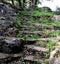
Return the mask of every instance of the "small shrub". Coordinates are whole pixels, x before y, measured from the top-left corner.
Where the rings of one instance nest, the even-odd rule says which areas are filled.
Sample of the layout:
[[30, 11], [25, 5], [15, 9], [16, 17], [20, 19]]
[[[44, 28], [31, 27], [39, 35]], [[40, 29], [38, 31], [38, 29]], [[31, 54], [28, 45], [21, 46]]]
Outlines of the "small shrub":
[[50, 40], [46, 45], [46, 46], [50, 51], [52, 49], [56, 42], [54, 40]]
[[41, 62], [37, 61], [33, 64], [43, 64]]
[[38, 26], [40, 27], [37, 27], [38, 30], [43, 30], [45, 28]]
[[46, 47], [46, 43], [42, 41], [37, 41], [36, 44], [37, 46]]
[[39, 38], [39, 35], [37, 34], [33, 34], [33, 36], [32, 34], [30, 38], [35, 39]]
[[22, 38], [22, 33], [23, 32], [19, 31], [17, 36], [18, 38]]
[[46, 63], [44, 64], [49, 64], [49, 60], [47, 59], [46, 58], [44, 62]]

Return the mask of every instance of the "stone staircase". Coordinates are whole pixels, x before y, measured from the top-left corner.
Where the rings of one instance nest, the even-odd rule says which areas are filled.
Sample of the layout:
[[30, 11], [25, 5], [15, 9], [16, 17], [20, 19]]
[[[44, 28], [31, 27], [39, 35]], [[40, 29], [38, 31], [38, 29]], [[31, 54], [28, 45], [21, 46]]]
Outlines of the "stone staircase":
[[[60, 26], [53, 26], [53, 25], [42, 24], [38, 22], [34, 22], [34, 23], [32, 23], [33, 26], [31, 26], [30, 25], [28, 26], [28, 24], [23, 24], [24, 25], [19, 28], [21, 33], [22, 33], [23, 37], [27, 35], [28, 37], [26, 38], [26, 42], [28, 44], [24, 45], [24, 49], [25, 50], [24, 53], [25, 55], [23, 60], [24, 60], [25, 64], [31, 64], [32, 63], [32, 64], [35, 64], [34, 62], [40, 62], [45, 64], [51, 64], [50, 61], [49, 57], [50, 57], [50, 52], [49, 49], [46, 46], [43, 46], [46, 45], [47, 43], [49, 43], [50, 40], [54, 40], [57, 43], [60, 42], [60, 38], [59, 35], [56, 35], [56, 32], [55, 35], [52, 34], [52, 36], [50, 35], [51, 32], [53, 33], [53, 31], [56, 31], [57, 30], [60, 31]], [[42, 42], [42, 44], [39, 45], [36, 45], [37, 42]], [[38, 37], [36, 36], [37, 38], [34, 37], [34, 35], [36, 35], [37, 33]], [[48, 60], [47, 63], [45, 61]], [[40, 29], [37, 29], [37, 28], [40, 28]], [[32, 40], [33, 42], [31, 43]], [[27, 42], [28, 40], [29, 42]], [[33, 30], [30, 30], [33, 29]], [[22, 21], [23, 22], [23, 21]], [[32, 35], [33, 35], [33, 36]], [[32, 36], [32, 37], [31, 36]], [[34, 41], [35, 41], [35, 42]], [[33, 42], [34, 42], [34, 43]]]
[[[21, 62], [21, 61], [25, 64], [35, 64], [35, 62], [39, 62], [44, 63], [46, 64], [46, 60], [49, 60], [47, 62], [49, 63], [50, 52], [48, 48], [46, 46], [47, 42], [48, 44], [50, 40], [54, 40], [56, 43], [59, 42], [60, 42], [60, 37], [56, 35], [52, 35], [51, 37], [50, 33], [54, 31], [59, 30], [60, 32], [60, 26], [55, 26], [42, 24], [38, 22], [32, 23], [32, 24], [31, 26], [30, 21], [26, 21], [24, 24], [24, 21], [22, 21], [23, 25], [22, 26], [18, 26], [18, 28], [15, 23], [15, 22], [10, 21], [12, 22], [5, 22], [6, 20], [6, 18], [1, 20], [0, 19], [1, 22], [0, 23], [1, 24], [0, 27], [1, 25], [0, 30], [0, 64], [6, 64], [6, 63], [10, 64], [8, 63], [13, 64], [17, 64]], [[18, 32], [18, 31], [19, 30], [21, 34], [19, 34], [23, 37], [17, 38]], [[36, 17], [38, 16], [34, 16], [26, 15], [24, 16]], [[42, 18], [43, 16], [39, 17], [37, 18]], [[50, 16], [49, 17], [50, 19]], [[2, 21], [3, 20], [3, 23]]]

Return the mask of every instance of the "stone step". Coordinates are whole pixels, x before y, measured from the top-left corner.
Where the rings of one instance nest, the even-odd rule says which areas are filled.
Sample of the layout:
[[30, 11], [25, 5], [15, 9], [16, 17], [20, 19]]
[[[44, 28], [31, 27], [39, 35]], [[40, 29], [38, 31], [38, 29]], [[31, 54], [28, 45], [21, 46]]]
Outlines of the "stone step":
[[34, 23], [35, 26], [39, 26], [44, 27], [47, 29], [59, 30], [60, 30], [60, 26], [56, 26], [44, 24], [38, 23]]
[[12, 58], [15, 57], [13, 58], [20, 57], [22, 56], [22, 53], [12, 54], [0, 53], [0, 60], [5, 59]]
[[35, 58], [34, 56], [30, 55], [25, 57], [24, 56], [24, 61], [33, 62], [37, 61], [41, 62], [45, 61], [43, 59]]
[[32, 39], [26, 39], [26, 41], [43, 41], [47, 42], [52, 39], [53, 40], [58, 41], [56, 42], [60, 42], [60, 37], [47, 37], [49, 38], [44, 38]]
[[42, 31], [32, 31], [34, 32], [30, 31], [20, 31], [23, 33], [27, 33], [27, 34], [31, 33], [32, 34], [37, 34], [35, 33], [39, 34], [38, 33], [42, 34], [44, 32]]
[[[51, 39], [58, 41], [60, 41], [60, 37], [58, 35], [57, 37], [53, 37], [43, 38], [33, 39], [35, 38], [31, 39], [27, 38], [26, 41], [49, 41]], [[0, 42], [2, 38], [2, 40], [6, 40], [13, 41], [11, 40], [15, 41], [14, 40], [24, 41], [24, 39], [22, 38], [10, 37], [6, 37], [0, 36]]]
[[51, 39], [55, 39], [53, 38], [39, 38], [37, 39], [27, 39], [27, 41], [49, 41]]
[[15, 40], [19, 40], [21, 42], [22, 41], [23, 42], [27, 42], [27, 43], [31, 42], [42, 41], [43, 41], [47, 42], [52, 39], [53, 40], [57, 41], [55, 42], [60, 42], [60, 37], [59, 36], [55, 37], [53, 37], [41, 38], [33, 39], [35, 38], [31, 39], [28, 38], [25, 40], [22, 38], [10, 37], [6, 37], [0, 36], [0, 39], [3, 38], [7, 40], [11, 40], [12, 42], [13, 38]]
[[57, 33], [58, 35], [60, 31], [56, 30], [50, 30], [52, 31], [48, 30], [44, 30], [42, 31], [19, 31], [23, 34], [21, 35], [26, 34], [24, 35], [28, 34], [27, 35], [37, 34], [41, 36], [44, 36], [47, 37], [45, 36], [49, 37], [53, 37], [58, 36]]
[[33, 50], [40, 52], [48, 52], [48, 49], [47, 48], [39, 47], [41, 46], [29, 45], [25, 45], [25, 48]]
[[[12, 63], [13, 64], [17, 63], [17, 60], [18, 62], [20, 58], [21, 60], [22, 54], [23, 53], [12, 54], [0, 53], [0, 64], [5, 64]], [[15, 63], [13, 63], [13, 62], [14, 62]]]
[[33, 28], [40, 27], [44, 29], [51, 30], [60, 30], [60, 26], [55, 26], [43, 24], [37, 22], [37, 23], [32, 24], [35, 26], [32, 26], [34, 27], [30, 26], [25, 25], [27, 26], [21, 26], [22, 29], [26, 29], [27, 30]]

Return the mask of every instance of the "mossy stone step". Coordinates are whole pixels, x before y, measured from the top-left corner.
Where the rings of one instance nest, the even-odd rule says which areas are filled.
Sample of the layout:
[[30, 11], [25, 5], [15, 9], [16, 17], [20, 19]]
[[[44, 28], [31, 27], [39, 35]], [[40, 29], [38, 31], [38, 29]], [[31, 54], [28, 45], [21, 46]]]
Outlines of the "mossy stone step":
[[40, 52], [48, 52], [48, 50], [49, 49], [45, 48], [39, 46], [31, 45], [26, 45], [24, 46], [28, 49], [34, 50]]

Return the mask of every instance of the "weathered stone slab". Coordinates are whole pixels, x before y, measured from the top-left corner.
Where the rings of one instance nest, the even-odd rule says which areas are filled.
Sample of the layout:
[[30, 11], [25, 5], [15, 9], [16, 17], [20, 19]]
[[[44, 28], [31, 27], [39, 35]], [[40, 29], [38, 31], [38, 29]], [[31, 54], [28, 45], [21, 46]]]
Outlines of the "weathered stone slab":
[[37, 51], [47, 52], [49, 50], [47, 49], [39, 46], [29, 45], [24, 46], [28, 48], [26, 49], [31, 49]]
[[43, 62], [43, 59], [35, 58], [34, 56], [30, 55], [28, 57], [27, 55], [24, 59], [24, 61], [34, 61], [32, 62], [38, 61]]
[[23, 40], [19, 40], [13, 37], [9, 38], [0, 38], [0, 52], [7, 53], [17, 53], [23, 51], [23, 47], [24, 41]]
[[50, 64], [60, 64], [60, 58], [53, 58], [50, 60]]
[[15, 54], [10, 54], [0, 53], [0, 60], [9, 58], [10, 56], [10, 58], [15, 57], [13, 58], [20, 57], [21, 57], [22, 54], [21, 53]]
[[56, 21], [60, 21], [60, 15], [54, 15], [52, 18], [52, 20]]

